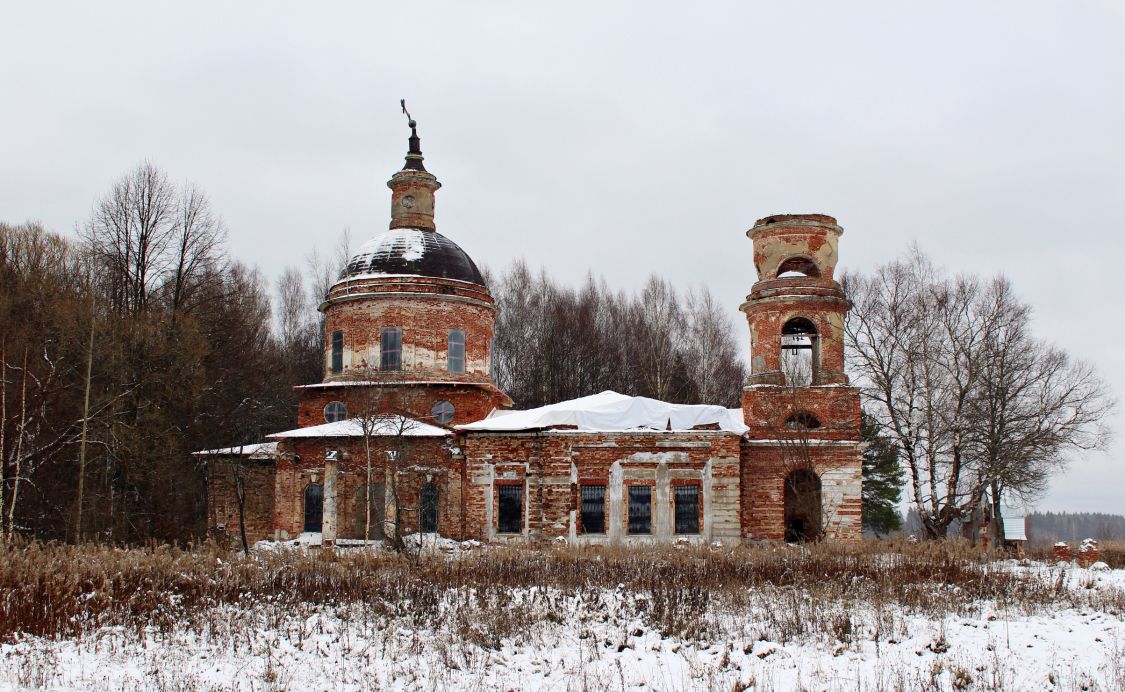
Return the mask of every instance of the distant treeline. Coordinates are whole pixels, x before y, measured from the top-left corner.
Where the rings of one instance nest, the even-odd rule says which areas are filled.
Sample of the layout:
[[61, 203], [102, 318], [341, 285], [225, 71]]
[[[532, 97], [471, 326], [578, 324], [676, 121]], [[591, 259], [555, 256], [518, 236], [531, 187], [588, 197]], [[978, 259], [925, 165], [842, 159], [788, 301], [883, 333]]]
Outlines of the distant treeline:
[[[1125, 540], [1125, 516], [1112, 514], [1085, 512], [1034, 512], [1026, 515], [1026, 530], [1029, 544], [1034, 545], [1052, 544], [1059, 541], [1074, 542], [1089, 538], [1100, 540]], [[907, 510], [903, 524], [903, 532], [909, 535], [921, 535], [922, 525], [916, 510], [912, 507]]]
[[1030, 513], [1027, 517], [1027, 528], [1029, 544], [1044, 544], [1062, 541], [1072, 542], [1090, 538], [1101, 540], [1125, 540], [1125, 516], [1112, 514], [1083, 512], [1079, 513], [1061, 512]]
[[639, 293], [612, 292], [604, 279], [589, 275], [578, 290], [558, 282], [542, 270], [534, 274], [519, 260], [489, 282], [499, 310], [495, 331], [493, 374], [498, 385], [511, 396], [517, 408], [530, 408], [609, 390], [677, 403], [705, 403], [739, 408], [746, 372], [735, 337], [736, 330], [721, 303], [702, 285], [681, 293], [661, 277], [652, 275]]

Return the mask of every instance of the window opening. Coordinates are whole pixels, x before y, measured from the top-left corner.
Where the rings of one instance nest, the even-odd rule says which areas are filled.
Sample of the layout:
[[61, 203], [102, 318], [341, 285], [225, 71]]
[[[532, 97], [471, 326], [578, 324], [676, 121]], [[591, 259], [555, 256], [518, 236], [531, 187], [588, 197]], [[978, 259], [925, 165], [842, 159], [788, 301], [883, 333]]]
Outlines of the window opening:
[[812, 385], [815, 381], [815, 370], [817, 331], [812, 322], [805, 318], [790, 319], [782, 328], [780, 365], [787, 385], [803, 387]]
[[434, 403], [431, 409], [431, 414], [435, 421], [440, 424], [445, 425], [449, 423], [453, 420], [455, 412], [455, 407], [449, 400], [442, 400]]
[[628, 534], [651, 534], [651, 486], [628, 486]]
[[424, 485], [421, 489], [419, 499], [419, 530], [423, 533], [436, 533], [438, 529], [439, 505], [439, 494], [437, 486], [432, 482]]
[[325, 421], [329, 423], [337, 422], [347, 418], [347, 409], [345, 403], [338, 401], [332, 401], [326, 405], [323, 412]]
[[402, 362], [401, 358], [402, 344], [402, 330], [398, 327], [383, 327], [381, 331], [380, 344], [380, 370], [395, 371], [401, 370]]
[[311, 483], [305, 488], [304, 507], [304, 524], [303, 531], [306, 532], [318, 533], [322, 531], [323, 503], [323, 492], [321, 484]]
[[605, 499], [606, 485], [581, 485], [580, 489], [581, 509], [581, 525], [583, 533], [592, 534], [605, 534]]
[[465, 373], [465, 333], [461, 330], [451, 330], [448, 337], [447, 354], [447, 365], [449, 372], [459, 374]]
[[787, 429], [802, 430], [815, 429], [821, 426], [820, 421], [812, 414], [805, 412], [798, 412], [788, 417], [783, 425]]
[[342, 372], [343, 366], [343, 331], [333, 331], [331, 338], [331, 373], [336, 374]]
[[523, 506], [522, 493], [523, 489], [522, 485], [499, 485], [498, 490], [498, 532], [504, 534], [513, 534], [522, 532], [522, 512]]
[[693, 485], [675, 485], [674, 490], [675, 512], [675, 534], [699, 534], [699, 486]]

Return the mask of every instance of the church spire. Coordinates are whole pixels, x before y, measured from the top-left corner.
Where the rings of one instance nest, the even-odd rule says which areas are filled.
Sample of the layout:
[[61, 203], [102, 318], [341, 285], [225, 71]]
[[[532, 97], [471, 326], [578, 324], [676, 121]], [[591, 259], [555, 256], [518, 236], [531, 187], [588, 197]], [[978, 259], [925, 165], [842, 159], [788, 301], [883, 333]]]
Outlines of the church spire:
[[411, 116], [405, 105], [405, 100], [401, 98], [400, 103], [403, 113], [408, 117], [408, 124], [411, 129], [411, 135], [409, 139], [409, 148], [406, 157], [406, 161], [403, 170], [425, 171], [422, 153], [420, 147], [420, 139], [417, 133], [417, 123]]
[[411, 134], [409, 141], [409, 148], [403, 168], [393, 176], [387, 184], [392, 191], [392, 204], [390, 228], [414, 228], [433, 231], [437, 229], [434, 220], [434, 193], [442, 186], [435, 177], [425, 169], [417, 129], [417, 124], [406, 109], [405, 100], [400, 100], [403, 113], [407, 116]]

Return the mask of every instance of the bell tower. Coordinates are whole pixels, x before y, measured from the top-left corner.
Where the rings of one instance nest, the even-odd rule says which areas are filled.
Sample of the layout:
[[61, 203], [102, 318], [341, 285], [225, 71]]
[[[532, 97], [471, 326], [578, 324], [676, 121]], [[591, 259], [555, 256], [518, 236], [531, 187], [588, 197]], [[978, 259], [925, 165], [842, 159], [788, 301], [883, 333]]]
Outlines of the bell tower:
[[751, 371], [743, 396], [743, 417], [750, 430], [744, 450], [743, 477], [744, 507], [767, 509], [748, 521], [749, 537], [763, 539], [814, 540], [824, 536], [855, 538], [860, 537], [862, 449], [860, 445], [861, 408], [858, 389], [851, 387], [844, 369], [844, 320], [850, 305], [839, 283], [834, 278], [842, 229], [833, 217], [819, 214], [773, 215], [758, 220], [746, 235], [752, 240], [758, 280], [740, 308], [747, 316], [751, 338]]

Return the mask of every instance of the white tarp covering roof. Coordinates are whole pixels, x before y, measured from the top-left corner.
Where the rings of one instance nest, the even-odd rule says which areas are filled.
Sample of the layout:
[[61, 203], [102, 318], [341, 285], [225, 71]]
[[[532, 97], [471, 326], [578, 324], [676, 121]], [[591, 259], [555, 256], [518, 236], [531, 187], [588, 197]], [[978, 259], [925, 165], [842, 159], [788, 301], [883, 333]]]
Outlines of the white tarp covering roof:
[[573, 426], [580, 431], [629, 431], [641, 429], [682, 431], [705, 425], [718, 425], [721, 430], [738, 434], [744, 434], [748, 429], [736, 411], [715, 405], [693, 405], [673, 404], [649, 398], [629, 396], [610, 391], [524, 411], [509, 411], [472, 423], [456, 426], [459, 431], [513, 431], [541, 429], [559, 426]]
[[265, 442], [231, 447], [193, 452], [193, 456], [243, 456], [253, 458], [271, 458], [277, 453], [277, 442]]
[[[376, 420], [371, 433], [374, 436], [439, 437], [449, 435], [448, 430], [410, 418], [396, 415], [389, 415]], [[296, 429], [273, 434], [266, 436], [272, 439], [313, 438], [332, 437], [362, 437], [364, 433], [361, 419], [350, 419], [341, 421]]]
[[1026, 541], [1026, 517], [1022, 512], [1009, 514], [1006, 510], [1002, 512], [1004, 533], [1004, 539], [1008, 541]]

